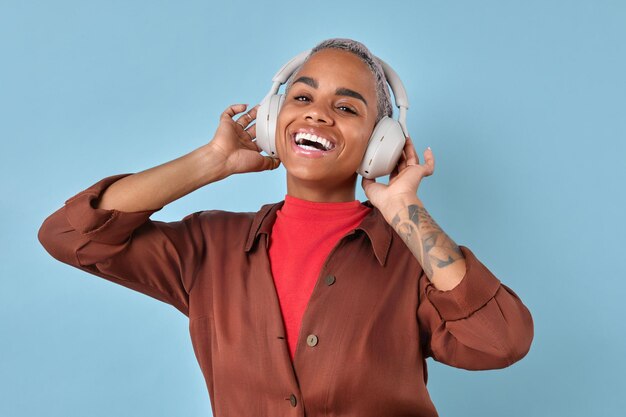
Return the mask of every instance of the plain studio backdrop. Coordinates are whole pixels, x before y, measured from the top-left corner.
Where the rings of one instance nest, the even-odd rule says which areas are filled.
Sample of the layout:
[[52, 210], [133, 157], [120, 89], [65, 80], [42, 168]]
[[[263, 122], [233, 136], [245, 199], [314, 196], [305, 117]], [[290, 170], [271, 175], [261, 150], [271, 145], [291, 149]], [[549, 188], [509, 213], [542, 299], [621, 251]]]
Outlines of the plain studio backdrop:
[[[422, 182], [418, 193], [431, 214], [456, 243], [468, 246], [501, 280], [516, 291], [534, 315], [536, 337], [527, 357], [505, 370], [468, 372], [429, 361], [429, 390], [441, 416], [621, 416], [626, 407], [624, 375], [626, 371], [624, 240], [626, 105], [626, 4], [621, 1], [297, 1], [251, 2], [167, 1], [0, 1], [0, 208], [1, 212], [0, 415], [10, 417], [210, 416], [209, 396], [189, 340], [186, 317], [168, 305], [55, 261], [37, 242], [37, 231], [43, 220], [70, 197], [107, 175], [145, 170], [189, 152], [212, 139], [221, 112], [231, 103], [257, 104], [268, 91], [272, 75], [291, 57], [329, 37], [347, 37], [362, 41], [400, 74], [409, 94], [408, 127], [420, 155], [431, 145], [436, 159], [436, 173]], [[262, 204], [282, 200], [286, 192], [283, 167], [275, 171], [234, 176], [188, 195], [153, 215], [154, 220], [173, 221], [195, 211], [214, 208], [255, 212]]]

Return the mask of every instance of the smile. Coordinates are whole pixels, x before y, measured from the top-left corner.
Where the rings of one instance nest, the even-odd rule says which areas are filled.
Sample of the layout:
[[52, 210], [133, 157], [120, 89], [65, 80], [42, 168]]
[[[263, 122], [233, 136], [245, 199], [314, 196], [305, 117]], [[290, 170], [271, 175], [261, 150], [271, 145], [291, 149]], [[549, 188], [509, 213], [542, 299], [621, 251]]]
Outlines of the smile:
[[299, 132], [294, 135], [294, 140], [297, 147], [305, 150], [310, 151], [327, 152], [332, 150], [336, 146], [331, 141], [325, 138], [318, 136], [314, 134], [303, 132]]

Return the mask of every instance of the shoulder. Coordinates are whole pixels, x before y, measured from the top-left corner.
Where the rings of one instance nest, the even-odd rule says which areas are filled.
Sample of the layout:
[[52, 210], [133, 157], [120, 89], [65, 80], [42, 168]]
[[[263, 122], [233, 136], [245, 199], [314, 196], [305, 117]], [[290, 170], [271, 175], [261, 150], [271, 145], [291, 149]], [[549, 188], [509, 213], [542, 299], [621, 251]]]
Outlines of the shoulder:
[[184, 218], [184, 221], [192, 222], [203, 227], [208, 227], [212, 228], [221, 227], [229, 227], [233, 226], [240, 227], [244, 225], [250, 225], [254, 220], [256, 212], [237, 212], [212, 209], [210, 210], [204, 210], [195, 212], [188, 215]]
[[216, 209], [197, 211], [186, 216], [183, 220], [192, 222], [204, 229], [216, 231], [216, 230], [231, 231], [241, 233], [248, 232], [252, 227], [260, 224], [267, 217], [269, 213], [273, 212], [282, 203], [272, 203], [264, 205], [257, 211], [240, 212], [221, 210]]

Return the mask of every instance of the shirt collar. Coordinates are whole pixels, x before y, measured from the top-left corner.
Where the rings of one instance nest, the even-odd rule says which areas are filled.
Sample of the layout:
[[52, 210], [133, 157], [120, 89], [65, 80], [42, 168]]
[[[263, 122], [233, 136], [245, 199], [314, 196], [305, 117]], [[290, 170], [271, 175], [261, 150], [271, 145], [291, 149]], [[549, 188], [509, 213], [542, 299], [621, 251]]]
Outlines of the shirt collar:
[[[371, 243], [376, 257], [381, 266], [385, 265], [386, 260], [391, 244], [393, 232], [392, 228], [386, 221], [378, 209], [367, 200], [363, 204], [373, 209], [355, 230], [364, 232], [368, 237]], [[252, 249], [259, 236], [263, 234], [266, 240], [266, 246], [269, 246], [269, 238], [274, 223], [276, 219], [276, 213], [283, 205], [284, 201], [265, 205], [264, 204], [261, 208], [254, 216], [245, 247], [245, 251], [248, 252]]]

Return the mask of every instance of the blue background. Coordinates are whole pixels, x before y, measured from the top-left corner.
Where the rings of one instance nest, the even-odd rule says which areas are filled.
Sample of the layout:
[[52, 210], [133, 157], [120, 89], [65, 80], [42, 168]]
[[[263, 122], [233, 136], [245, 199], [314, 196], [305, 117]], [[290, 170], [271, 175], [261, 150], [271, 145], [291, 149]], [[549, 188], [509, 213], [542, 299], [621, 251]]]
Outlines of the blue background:
[[[209, 397], [189, 339], [186, 318], [172, 307], [53, 260], [38, 243], [36, 235], [41, 222], [71, 196], [109, 174], [140, 171], [185, 154], [210, 140], [222, 109], [235, 102], [257, 103], [268, 91], [272, 74], [290, 57], [328, 37], [350, 37], [361, 41], [393, 66], [405, 83], [411, 103], [407, 124], [420, 153], [431, 145], [436, 159], [436, 172], [421, 183], [419, 194], [431, 214], [456, 243], [466, 245], [505, 283], [515, 290], [534, 314], [536, 336], [528, 357], [504, 370], [475, 372], [454, 369], [429, 360], [429, 390], [441, 416], [621, 416], [626, 406], [624, 377], [626, 370], [624, 235], [626, 109], [626, 3], [621, 1], [389, 1], [297, 2], [121, 1], [1, 1], [0, 6], [0, 207], [1, 211], [0, 416], [210, 416]], [[193, 211], [212, 208], [248, 211], [285, 197], [284, 169], [278, 171], [234, 176], [194, 192], [156, 213], [152, 219], [174, 221]]]

